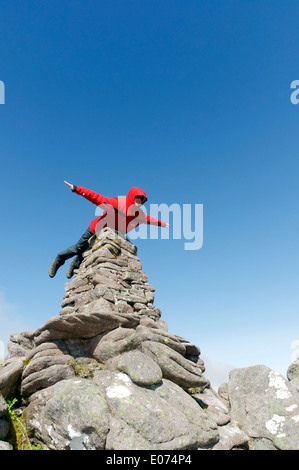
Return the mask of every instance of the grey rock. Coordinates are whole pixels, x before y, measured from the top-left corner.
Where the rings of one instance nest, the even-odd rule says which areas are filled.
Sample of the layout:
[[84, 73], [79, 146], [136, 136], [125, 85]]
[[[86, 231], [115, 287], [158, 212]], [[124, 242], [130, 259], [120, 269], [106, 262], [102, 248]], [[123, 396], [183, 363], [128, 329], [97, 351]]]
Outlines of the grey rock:
[[0, 392], [0, 418], [6, 415], [7, 413], [7, 408], [8, 410], [7, 404], [5, 400], [1, 394]]
[[85, 253], [83, 261], [73, 280], [65, 286], [66, 292], [62, 305], [61, 316], [74, 315], [81, 313], [90, 314], [106, 312], [129, 313], [137, 312], [141, 317], [145, 315], [158, 320], [161, 315], [161, 311], [153, 306], [154, 290], [148, 283], [148, 277], [142, 270], [142, 266], [136, 255], [137, 249], [130, 241], [108, 228], [98, 234], [93, 247]]
[[144, 316], [148, 317], [154, 320], [155, 321], [159, 321], [159, 320], [161, 316], [161, 311], [160, 309], [151, 307], [149, 303], [146, 305], [145, 305], [144, 309], [140, 310], [138, 313], [141, 317]]
[[135, 330], [131, 328], [125, 328], [119, 327], [110, 332], [98, 335], [91, 339], [86, 342], [88, 349], [94, 358], [101, 363], [105, 364], [116, 356], [118, 356], [129, 350], [135, 349], [140, 346], [139, 338], [135, 334]]
[[123, 273], [124, 269], [125, 269], [124, 265], [117, 260], [107, 260], [101, 263], [101, 271], [105, 272], [104, 269], [106, 269], [109, 271], [113, 272], [118, 271], [122, 273]]
[[122, 249], [126, 250], [132, 254], [135, 255], [137, 254], [137, 247], [125, 236], [119, 232], [117, 233], [113, 230], [112, 230], [108, 228], [102, 230], [101, 233], [98, 238], [100, 243], [104, 244], [106, 242], [112, 242], [117, 245]]
[[88, 338], [93, 337], [108, 330], [112, 330], [120, 326], [124, 326], [128, 328], [139, 324], [139, 317], [133, 314], [121, 314], [109, 312], [98, 312], [87, 314], [82, 313], [53, 317], [47, 321], [43, 326], [36, 330], [34, 339], [36, 345], [53, 340], [59, 339], [80, 338]]
[[76, 314], [81, 313], [88, 315], [97, 313], [101, 314], [103, 312], [111, 312], [111, 314], [114, 310], [115, 312], [119, 313], [113, 302], [111, 302], [107, 300], [102, 297], [102, 298], [95, 299], [85, 303], [84, 305], [80, 305], [80, 306]]
[[116, 310], [121, 313], [132, 313], [137, 310], [130, 305], [124, 301], [120, 301], [116, 300], [115, 303]]
[[91, 273], [90, 274], [90, 282], [95, 286], [100, 285], [113, 289], [117, 291], [121, 291], [123, 287], [122, 288], [122, 284], [107, 276], [108, 275], [101, 274], [98, 272], [93, 272]]
[[7, 345], [8, 353], [8, 357], [11, 358], [20, 357], [24, 357], [28, 351], [28, 349], [19, 344], [15, 342], [9, 341]]
[[145, 291], [145, 297], [147, 302], [149, 303], [153, 303], [154, 301], [154, 293], [150, 291]]
[[126, 292], [122, 292], [116, 295], [117, 300], [122, 300], [127, 302], [136, 303], [146, 304], [147, 303], [147, 299], [140, 293], [141, 294], [137, 293]]
[[75, 377], [79, 377], [88, 379], [92, 379], [94, 376], [95, 371], [106, 369], [94, 359], [86, 357], [79, 357], [74, 360], [73, 368], [75, 373]]
[[33, 358], [25, 368], [22, 375], [23, 385], [26, 378], [31, 375], [44, 370], [54, 365], [63, 365], [70, 364], [75, 361], [72, 356], [69, 356], [61, 354], [59, 355], [45, 355]]
[[76, 313], [76, 311], [75, 307], [74, 307], [66, 306], [68, 307], [64, 307], [61, 311], [60, 309], [59, 315], [66, 315]]
[[120, 371], [124, 372], [129, 375], [133, 382], [139, 385], [144, 386], [149, 386], [157, 384], [161, 382], [162, 378], [162, 372], [160, 367], [152, 359], [141, 352], [137, 350], [135, 350], [123, 354], [118, 362], [117, 367]]
[[67, 353], [65, 354], [70, 354], [73, 358], [77, 358], [90, 357], [90, 354], [88, 353], [85, 340], [78, 338], [71, 338], [64, 341], [65, 344], [67, 349]]
[[220, 399], [216, 392], [211, 388], [206, 388], [200, 393], [195, 394], [191, 396], [200, 404], [200, 406], [206, 411], [207, 415], [211, 417], [216, 423], [219, 426], [223, 426], [230, 421], [230, 416], [229, 411], [227, 407]]
[[114, 302], [114, 296], [111, 290], [106, 287], [107, 286], [98, 285], [94, 288], [93, 293], [94, 295], [98, 297], [102, 297], [107, 300], [111, 302]]
[[[21, 390], [22, 395], [25, 397], [41, 389], [46, 388], [58, 382], [75, 376], [74, 368], [69, 365], [61, 364], [55, 364], [49, 365], [44, 369], [34, 372], [29, 375], [22, 381]], [[49, 360], [48, 364], [52, 363]]]
[[150, 328], [140, 325], [136, 329], [136, 334], [138, 334], [140, 338], [140, 342], [151, 341], [160, 343], [174, 350], [180, 354], [180, 355], [184, 356], [186, 352], [186, 347], [177, 337], [177, 336], [170, 333], [164, 330], [156, 328]]
[[59, 340], [50, 342], [43, 343], [31, 350], [27, 357], [22, 375], [21, 392], [24, 397], [27, 397], [32, 394], [41, 389], [46, 388], [60, 381], [75, 375], [73, 367], [75, 363], [74, 357], [68, 354], [68, 350], [64, 341]]
[[289, 383], [284, 377], [265, 366], [254, 366], [242, 369], [236, 369], [231, 371], [228, 386], [229, 398], [231, 406], [231, 414], [232, 420], [237, 422], [245, 433], [252, 439], [266, 439], [271, 441], [274, 447], [283, 450], [299, 450], [299, 398], [297, 394], [293, 393]]
[[297, 359], [290, 365], [287, 371], [287, 377], [290, 381], [295, 379], [299, 379], [299, 359]]
[[136, 272], [140, 272], [142, 269], [142, 265], [139, 259], [136, 258], [138, 257], [129, 257], [128, 260], [128, 269], [131, 271]]
[[273, 444], [273, 443], [270, 439], [264, 438], [254, 438], [249, 440], [249, 450], [268, 451], [278, 450]]
[[168, 327], [166, 322], [162, 320], [160, 320], [156, 321], [148, 317], [145, 317], [140, 319], [140, 325], [143, 326], [150, 328], [158, 329], [166, 331], [168, 331]]
[[27, 362], [32, 359], [41, 357], [46, 356], [50, 356], [68, 354], [68, 350], [64, 341], [58, 341], [60, 340], [56, 341], [52, 341], [43, 343], [33, 348], [26, 356]]
[[[163, 450], [188, 449], [203, 445], [207, 445], [218, 441], [218, 433], [216, 424], [209, 419], [205, 413], [192, 399], [189, 395], [176, 385], [166, 380], [159, 386], [143, 388], [133, 383], [127, 374], [107, 371], [95, 374], [94, 381], [99, 387], [105, 396], [112, 415], [117, 420], [116, 428], [111, 430], [107, 438], [108, 447], [113, 450], [120, 449], [156, 449]], [[138, 434], [138, 440], [134, 439]]]
[[7, 435], [9, 431], [9, 424], [5, 419], [1, 419], [0, 417], [0, 439], [4, 439]]
[[23, 357], [26, 356], [27, 352], [33, 347], [33, 340], [32, 331], [27, 331], [20, 334], [12, 334], [10, 337], [10, 341], [9, 341], [7, 346], [9, 355], [9, 358], [19, 357]]
[[1, 441], [0, 442], [0, 451], [11, 450], [13, 450], [13, 446], [7, 442]]
[[15, 389], [18, 382], [21, 376], [23, 368], [23, 360], [17, 359], [6, 364], [0, 371], [0, 392], [3, 396], [5, 398], [9, 397], [14, 395]]
[[222, 401], [227, 407], [228, 408], [230, 408], [229, 398], [228, 391], [228, 383], [222, 383], [218, 388], [218, 395], [219, 397]]
[[97, 386], [88, 379], [76, 379], [62, 381], [44, 390], [33, 395], [29, 405], [25, 410], [27, 425], [31, 438], [53, 450], [68, 450], [72, 449], [83, 450], [104, 450], [106, 438], [109, 430], [109, 411], [106, 403]]
[[110, 430], [106, 442], [106, 450], [116, 450], [114, 451], [123, 450], [153, 450], [153, 445], [136, 430], [125, 421], [119, 418], [114, 416], [110, 416]]
[[197, 438], [197, 443], [199, 447], [202, 447], [214, 444], [219, 441], [219, 435], [218, 428], [214, 420], [209, 417], [205, 411], [201, 409], [188, 393], [186, 393], [183, 389], [173, 382], [165, 379], [164, 378], [162, 386], [157, 387], [156, 391], [162, 399], [166, 400], [172, 407], [182, 413], [193, 426], [195, 426]]
[[299, 377], [297, 378], [298, 377], [294, 378], [290, 381], [290, 388], [293, 392], [294, 393], [299, 393]]
[[249, 439], [246, 433], [240, 429], [236, 423], [230, 422], [224, 426], [220, 426], [218, 429], [220, 438], [218, 443], [214, 447], [213, 445], [213, 450], [231, 450], [241, 448], [248, 449]]
[[[256, 450], [299, 449], [299, 375], [296, 361], [289, 367], [288, 374], [289, 382], [263, 365], [232, 372], [229, 383], [221, 386], [216, 394], [203, 374], [205, 368], [199, 347], [182, 337], [169, 332], [166, 322], [161, 320], [161, 310], [154, 306], [154, 289], [149, 283], [137, 254], [137, 249], [125, 236], [107, 228], [94, 237], [73, 279], [66, 286], [60, 314], [51, 318], [38, 329], [11, 336], [9, 347], [10, 359], [0, 366], [0, 391], [6, 396], [13, 396], [17, 386], [20, 392], [28, 427], [31, 438], [46, 449], [55, 450], [182, 450], [205, 449], [220, 450], [243, 449]], [[7, 430], [7, 405], [0, 394], [0, 432], [4, 436]]]
[[113, 255], [106, 245], [99, 250], [92, 252], [88, 257], [85, 262], [85, 267], [93, 266], [94, 265], [101, 262], [109, 260], [114, 259]]
[[[99, 362], [104, 363], [125, 352], [137, 349], [142, 349], [142, 345], [147, 341], [158, 342], [170, 349], [173, 349], [181, 354], [185, 354], [185, 346], [177, 340], [175, 336], [166, 331], [155, 328], [150, 328], [143, 326], [138, 326], [136, 329], [119, 327], [110, 332], [95, 337], [88, 342], [90, 352]], [[180, 361], [185, 361], [189, 369], [192, 367], [187, 360], [182, 357]]]
[[[194, 363], [195, 361], [197, 365], [201, 370], [203, 372], [205, 372], [205, 366], [204, 361], [200, 358], [198, 358], [197, 361], [194, 359]], [[191, 357], [184, 356], [189, 359]]]
[[147, 282], [148, 280], [148, 276], [144, 273], [140, 271], [125, 271], [122, 276], [122, 279], [126, 281], [132, 281]]
[[151, 341], [144, 341], [142, 344], [142, 350], [147, 354], [151, 355], [161, 368], [163, 375], [163, 377], [168, 379], [179, 385], [184, 389], [200, 387], [204, 388], [208, 386], [209, 384], [208, 380], [203, 376], [201, 369], [194, 364], [183, 357], [177, 352], [173, 350], [166, 345]]

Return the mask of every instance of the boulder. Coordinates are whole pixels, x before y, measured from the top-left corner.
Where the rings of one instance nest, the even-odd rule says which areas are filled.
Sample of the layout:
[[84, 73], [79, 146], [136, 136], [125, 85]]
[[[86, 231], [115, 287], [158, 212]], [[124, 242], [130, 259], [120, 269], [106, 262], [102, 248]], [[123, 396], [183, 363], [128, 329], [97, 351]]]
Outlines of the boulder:
[[230, 421], [230, 415], [228, 407], [222, 402], [220, 398], [215, 391], [211, 388], [205, 388], [201, 393], [197, 393], [192, 395], [193, 399], [199, 403], [202, 408], [206, 411], [207, 415], [211, 417], [219, 426], [223, 426]]
[[21, 390], [22, 395], [25, 397], [32, 394], [38, 390], [48, 387], [60, 381], [74, 376], [75, 374], [73, 367], [75, 363], [73, 356], [67, 354], [67, 349], [65, 343], [62, 341], [54, 341], [52, 342], [43, 343], [31, 350], [27, 357], [22, 375]]
[[0, 442], [0, 451], [5, 450], [3, 451], [8, 450], [13, 450], [13, 446], [7, 442], [1, 441]]
[[[173, 349], [181, 355], [184, 355], [186, 348], [177, 338], [166, 331], [155, 328], [149, 328], [141, 325], [136, 328], [127, 328], [120, 327], [100, 335], [98, 335], [87, 342], [89, 351], [100, 363], [107, 363], [112, 359], [121, 354], [130, 350], [137, 349], [142, 349], [142, 345], [147, 341], [150, 341], [160, 343], [168, 348]], [[186, 364], [190, 364], [188, 360]]]
[[61, 381], [58, 383], [32, 395], [29, 406], [26, 409], [26, 418], [28, 431], [32, 439], [49, 449], [54, 450], [103, 450], [105, 446], [106, 437], [109, 431], [109, 411], [105, 400], [102, 396], [98, 387], [89, 380], [76, 378]]
[[161, 382], [162, 378], [162, 373], [161, 369], [155, 361], [141, 352], [137, 350], [126, 353], [122, 355], [118, 362], [117, 366], [118, 370], [125, 372], [131, 379], [134, 383], [143, 386], [149, 386], [157, 384]]
[[249, 439], [246, 433], [240, 429], [240, 428], [237, 424], [233, 422], [229, 422], [229, 423], [225, 425], [218, 428], [219, 432], [219, 442], [213, 446], [213, 450], [226, 450], [224, 451], [231, 450], [241, 449], [248, 450], [248, 445]]
[[295, 379], [299, 379], [299, 359], [298, 359], [293, 362], [292, 363], [289, 367], [287, 371], [287, 377], [290, 381]]
[[21, 376], [24, 365], [22, 359], [16, 359], [9, 362], [8, 361], [5, 365], [0, 371], [0, 392], [3, 396], [5, 398], [9, 397], [14, 395], [17, 384]]
[[107, 437], [107, 450], [150, 450], [164, 450], [189, 449], [207, 445], [217, 442], [219, 438], [217, 426], [195, 402], [191, 397], [175, 384], [163, 379], [163, 384], [144, 388], [134, 384], [129, 376], [121, 372], [103, 371], [94, 375], [94, 381], [100, 389], [102, 394], [106, 399], [113, 418], [111, 427]]
[[7, 435], [9, 431], [9, 424], [5, 419], [1, 419], [0, 417], [0, 440], [5, 438]]
[[125, 352], [129, 350], [136, 349], [140, 346], [139, 338], [135, 334], [135, 330], [131, 328], [124, 328], [120, 327], [109, 332], [102, 334], [98, 335], [91, 339], [86, 342], [88, 349], [92, 355], [98, 362], [106, 364], [115, 357], [120, 355]]
[[34, 340], [35, 344], [38, 345], [44, 342], [60, 339], [77, 338], [90, 338], [107, 331], [112, 330], [120, 326], [126, 327], [128, 328], [139, 324], [139, 317], [132, 314], [121, 314], [123, 315], [111, 312], [98, 312], [89, 314], [85, 313], [72, 314], [54, 317], [47, 321], [43, 326], [36, 330]]
[[231, 406], [231, 417], [239, 426], [253, 441], [258, 440], [258, 449], [269, 449], [269, 446], [282, 450], [299, 450], [299, 395], [294, 393], [289, 383], [284, 377], [265, 366], [260, 365], [231, 371], [228, 386], [229, 399]]
[[186, 359], [176, 351], [165, 345], [154, 341], [144, 341], [142, 344], [142, 349], [145, 353], [150, 355], [158, 364], [162, 371], [163, 377], [172, 381], [184, 389], [200, 387], [203, 388], [207, 387], [209, 384], [208, 380], [203, 376], [200, 367]]
[[8, 410], [7, 404], [5, 400], [1, 394], [0, 392], [0, 418], [1, 418], [7, 414], [7, 410]]
[[62, 364], [55, 364], [49, 365], [45, 369], [32, 373], [22, 381], [21, 392], [24, 397], [32, 394], [38, 390], [48, 387], [62, 380], [75, 376], [75, 373], [73, 369], [70, 365]]
[[[93, 240], [93, 244], [85, 253], [80, 267], [71, 281], [65, 285], [65, 294], [61, 304], [61, 311], [36, 330], [12, 335], [9, 346], [10, 358], [0, 370], [0, 390], [6, 398], [17, 391], [23, 406], [31, 441], [49, 450], [179, 450], [248, 448], [261, 445], [268, 438], [260, 436], [253, 443], [237, 420], [232, 421], [228, 394], [226, 403], [211, 387], [204, 375], [204, 363], [200, 358], [200, 348], [182, 337], [168, 331], [167, 323], [161, 320], [161, 311], [154, 306], [154, 289], [149, 283], [137, 254], [137, 248], [124, 236], [117, 234], [110, 229], [104, 229]], [[5, 435], [7, 407], [3, 398], [0, 403], [0, 426]]]

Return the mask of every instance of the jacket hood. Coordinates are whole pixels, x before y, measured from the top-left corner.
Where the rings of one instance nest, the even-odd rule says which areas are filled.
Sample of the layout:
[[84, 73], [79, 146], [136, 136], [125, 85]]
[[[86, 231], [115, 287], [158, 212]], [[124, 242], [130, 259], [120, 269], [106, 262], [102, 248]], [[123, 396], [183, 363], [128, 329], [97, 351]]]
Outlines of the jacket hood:
[[132, 187], [129, 191], [127, 195], [127, 208], [134, 204], [135, 197], [137, 196], [141, 196], [143, 199], [142, 205], [143, 204], [147, 201], [147, 197], [145, 192], [140, 188], [136, 187]]

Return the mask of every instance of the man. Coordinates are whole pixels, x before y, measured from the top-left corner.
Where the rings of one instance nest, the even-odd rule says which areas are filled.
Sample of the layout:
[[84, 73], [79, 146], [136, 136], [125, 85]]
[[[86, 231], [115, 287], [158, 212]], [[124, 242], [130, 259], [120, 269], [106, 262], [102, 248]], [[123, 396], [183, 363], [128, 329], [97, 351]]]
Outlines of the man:
[[142, 189], [135, 187], [130, 189], [127, 196], [110, 198], [102, 195], [80, 186], [76, 186], [64, 181], [74, 193], [81, 195], [94, 204], [106, 210], [104, 214], [91, 221], [90, 225], [76, 244], [59, 253], [56, 257], [51, 266], [48, 273], [51, 278], [55, 276], [59, 268], [64, 264], [67, 259], [76, 256], [70, 264], [69, 270], [67, 272], [68, 279], [73, 276], [74, 269], [78, 269], [83, 258], [83, 253], [88, 247], [90, 238], [97, 233], [103, 228], [108, 226], [125, 234], [136, 228], [139, 224], [149, 224], [156, 225], [168, 228], [169, 224], [145, 214], [140, 207], [147, 201], [147, 197], [145, 193]]

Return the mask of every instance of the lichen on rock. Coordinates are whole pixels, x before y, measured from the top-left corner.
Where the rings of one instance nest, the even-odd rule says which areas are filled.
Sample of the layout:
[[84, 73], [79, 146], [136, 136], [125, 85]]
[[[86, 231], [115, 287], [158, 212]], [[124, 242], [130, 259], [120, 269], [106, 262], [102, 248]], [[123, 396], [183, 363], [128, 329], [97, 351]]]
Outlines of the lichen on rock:
[[[299, 440], [298, 376], [296, 363], [289, 371], [290, 383], [270, 369], [259, 366], [253, 369], [237, 369], [231, 373], [229, 383], [221, 387], [218, 394], [205, 376], [205, 368], [199, 347], [178, 335], [168, 331], [167, 323], [161, 319], [161, 310], [154, 306], [154, 288], [150, 285], [137, 254], [137, 248], [125, 237], [106, 227], [99, 233], [85, 254], [80, 267], [71, 281], [66, 284], [60, 312], [37, 329], [12, 335], [8, 346], [9, 357], [0, 368], [0, 419], [0, 427], [8, 416], [4, 399], [17, 393], [22, 404], [30, 439], [36, 444], [51, 450], [161, 450], [210, 449], [219, 450], [242, 449], [297, 449]], [[2, 447], [11, 448], [8, 443], [0, 443]]]

